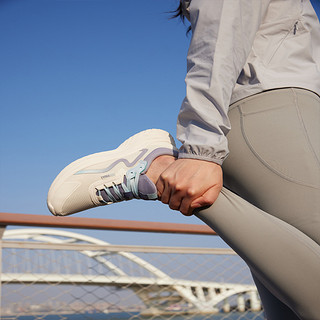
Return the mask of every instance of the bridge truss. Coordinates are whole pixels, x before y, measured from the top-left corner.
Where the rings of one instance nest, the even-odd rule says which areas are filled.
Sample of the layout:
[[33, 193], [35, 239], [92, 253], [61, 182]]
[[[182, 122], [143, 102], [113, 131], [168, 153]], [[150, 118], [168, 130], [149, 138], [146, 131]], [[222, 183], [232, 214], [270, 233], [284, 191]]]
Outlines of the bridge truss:
[[[114, 246], [104, 241], [78, 233], [51, 229], [19, 229], [5, 231], [2, 248], [19, 251], [23, 250], [29, 256], [25, 259], [27, 263], [23, 265], [12, 262], [9, 267], [2, 268], [1, 284], [41, 284], [56, 285], [107, 286], [120, 289], [132, 290], [147, 308], [143, 312], [155, 314], [177, 310], [182, 310], [187, 313], [216, 313], [221, 307], [226, 311], [230, 310], [229, 298], [236, 296], [238, 311], [245, 311], [245, 302], [249, 303], [252, 310], [261, 310], [261, 305], [255, 285], [249, 284], [230, 283], [222, 281], [211, 281], [208, 274], [204, 279], [192, 279], [192, 271], [184, 278], [185, 271], [178, 272], [173, 276], [169, 272], [142, 258], [137, 252], [151, 252], [164, 253], [168, 252], [181, 254], [205, 252], [213, 254], [212, 248], [206, 250], [194, 248], [156, 248], [132, 246]], [[39, 268], [41, 257], [38, 250], [49, 251], [54, 264]], [[70, 250], [83, 258], [63, 258], [62, 252]], [[216, 254], [222, 255], [222, 251], [217, 249]], [[92, 273], [84, 271], [90, 269]], [[7, 261], [3, 259], [4, 266]], [[96, 266], [93, 271], [92, 265]], [[248, 297], [246, 302], [244, 296]], [[175, 265], [178, 270], [179, 265]]]

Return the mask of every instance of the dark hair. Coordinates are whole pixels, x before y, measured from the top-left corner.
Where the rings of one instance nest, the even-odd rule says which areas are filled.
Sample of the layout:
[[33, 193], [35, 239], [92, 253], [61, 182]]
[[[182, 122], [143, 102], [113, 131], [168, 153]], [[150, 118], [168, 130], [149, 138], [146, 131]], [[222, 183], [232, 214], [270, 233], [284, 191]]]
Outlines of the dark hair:
[[[169, 12], [173, 15], [169, 18], [171, 19], [180, 18], [183, 23], [185, 24], [185, 19], [186, 19], [184, 14], [183, 13], [183, 6], [180, 0], [179, 5], [176, 10]], [[190, 25], [187, 29], [186, 34], [188, 35], [191, 30], [192, 30]]]
[[179, 2], [179, 5], [176, 10], [169, 12], [173, 14], [170, 18], [171, 19], [177, 18], [179, 17], [184, 23], [185, 19], [185, 16], [183, 14], [182, 4], [183, 3]]

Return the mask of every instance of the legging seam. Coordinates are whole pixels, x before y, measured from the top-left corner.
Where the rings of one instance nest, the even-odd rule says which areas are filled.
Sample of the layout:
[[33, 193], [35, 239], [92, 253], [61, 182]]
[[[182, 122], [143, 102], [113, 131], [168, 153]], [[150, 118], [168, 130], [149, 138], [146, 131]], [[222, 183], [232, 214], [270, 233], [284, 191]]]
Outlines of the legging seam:
[[280, 176], [288, 181], [299, 184], [304, 186], [309, 187], [316, 189], [318, 189], [318, 187], [310, 184], [308, 184], [296, 179], [294, 179], [281, 173], [274, 169], [264, 160], [262, 158], [259, 154], [252, 146], [249, 140], [245, 131], [244, 124], [244, 117], [243, 113], [241, 109], [241, 104], [237, 107], [239, 108], [240, 118], [240, 126], [243, 137], [247, 145], [250, 150], [258, 160], [259, 161], [266, 167], [274, 173], [279, 176]]
[[294, 98], [294, 105], [301, 125], [306, 139], [308, 143], [307, 144], [316, 161], [319, 165], [320, 167], [320, 162], [319, 158], [318, 158], [310, 140], [302, 115], [299, 108], [298, 101], [298, 97], [294, 89], [291, 88]]

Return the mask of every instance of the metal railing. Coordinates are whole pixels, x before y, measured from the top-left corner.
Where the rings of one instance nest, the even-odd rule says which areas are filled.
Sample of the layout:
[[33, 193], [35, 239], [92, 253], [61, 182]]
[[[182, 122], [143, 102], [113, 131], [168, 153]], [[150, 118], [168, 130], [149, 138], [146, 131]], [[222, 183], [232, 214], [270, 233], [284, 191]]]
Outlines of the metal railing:
[[[248, 269], [244, 262], [230, 249], [183, 247], [145, 246], [129, 245], [112, 245], [97, 238], [61, 229], [89, 229], [148, 232], [207, 235], [217, 235], [209, 227], [202, 225], [178, 224], [67, 217], [56, 217], [22, 214], [0, 213], [0, 221], [2, 238], [0, 247], [1, 261], [1, 319], [165, 319], [263, 319], [260, 301]], [[24, 226], [37, 228], [20, 228], [3, 232], [8, 225]]]

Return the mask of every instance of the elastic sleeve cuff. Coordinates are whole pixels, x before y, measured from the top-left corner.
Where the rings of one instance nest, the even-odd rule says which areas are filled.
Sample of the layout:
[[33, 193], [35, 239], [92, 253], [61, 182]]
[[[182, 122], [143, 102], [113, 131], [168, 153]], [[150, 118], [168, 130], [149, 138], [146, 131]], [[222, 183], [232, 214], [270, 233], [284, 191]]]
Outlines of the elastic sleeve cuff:
[[189, 145], [185, 144], [180, 147], [178, 158], [181, 159], [197, 159], [207, 161], [214, 162], [220, 165], [222, 165], [224, 160], [226, 159], [228, 155], [228, 151], [224, 150], [217, 150], [213, 147], [211, 146], [193, 145]]

